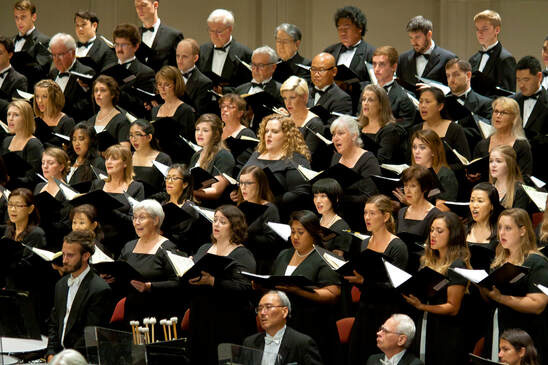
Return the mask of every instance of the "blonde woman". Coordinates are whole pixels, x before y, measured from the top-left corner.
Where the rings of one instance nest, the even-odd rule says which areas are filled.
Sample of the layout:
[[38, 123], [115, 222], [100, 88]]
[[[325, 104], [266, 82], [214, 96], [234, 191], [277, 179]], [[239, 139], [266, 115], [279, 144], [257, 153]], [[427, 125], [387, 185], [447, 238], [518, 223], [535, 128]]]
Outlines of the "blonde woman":
[[495, 147], [490, 153], [489, 164], [489, 182], [495, 186], [499, 194], [503, 208], [519, 208], [526, 209], [528, 205], [529, 199], [521, 186], [523, 179], [516, 160], [516, 152], [512, 147], [505, 145]]
[[40, 81], [35, 85], [34, 92], [33, 107], [36, 119], [40, 119], [56, 133], [62, 134], [68, 136], [75, 124], [75, 120], [62, 112], [62, 110], [65, 104], [65, 98], [62, 90], [53, 80], [45, 79]]

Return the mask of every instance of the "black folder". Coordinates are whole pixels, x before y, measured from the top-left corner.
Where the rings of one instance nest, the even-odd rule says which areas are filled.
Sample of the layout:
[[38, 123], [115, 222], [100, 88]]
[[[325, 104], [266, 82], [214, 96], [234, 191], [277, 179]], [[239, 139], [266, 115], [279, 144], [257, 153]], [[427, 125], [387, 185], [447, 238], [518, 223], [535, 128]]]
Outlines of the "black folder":
[[399, 286], [398, 289], [401, 293], [407, 295], [412, 294], [418, 298], [424, 300], [433, 296], [441, 290], [446, 287], [449, 281], [445, 276], [428, 267], [423, 267], [409, 279]]
[[470, 263], [473, 269], [480, 270], [485, 270], [488, 272], [491, 263], [495, 256], [495, 251], [489, 247], [489, 244], [469, 243], [468, 246], [471, 254]]
[[490, 288], [494, 286], [498, 287], [516, 282], [528, 274], [530, 268], [526, 267], [512, 264], [507, 262], [503, 265], [499, 267], [492, 272], [484, 279], [479, 282], [478, 285], [483, 287]]
[[74, 198], [75, 199], [70, 200], [70, 204], [75, 207], [80, 205], [87, 204], [91, 204], [97, 209], [99, 217], [100, 216], [119, 208], [124, 204], [103, 190], [99, 189]]
[[119, 260], [118, 261], [108, 262], [103, 262], [92, 265], [98, 273], [103, 274], [110, 275], [115, 278], [116, 278], [116, 282], [123, 283], [128, 283], [132, 280], [136, 280], [144, 282], [148, 281], [142, 276], [143, 275], [127, 262]]
[[265, 213], [269, 206], [268, 205], [258, 204], [247, 201], [242, 201], [237, 207], [244, 213], [248, 226]]
[[277, 286], [295, 286], [309, 291], [313, 291], [313, 289], [318, 287], [318, 284], [303, 276], [297, 275], [261, 275], [244, 272], [241, 272], [244, 276], [257, 283], [262, 287], [269, 289], [273, 289]]
[[161, 227], [162, 231], [169, 231], [173, 227], [177, 225], [181, 222], [189, 218], [190, 216], [184, 209], [179, 207], [173, 203], [167, 203], [162, 206], [165, 216]]
[[313, 184], [321, 179], [328, 178], [332, 178], [336, 180], [340, 184], [343, 189], [345, 189], [364, 178], [364, 177], [352, 169], [345, 166], [339, 163], [337, 163], [322, 172], [311, 180], [310, 179], [310, 183]]
[[121, 88], [125, 84], [130, 82], [136, 79], [136, 75], [127, 69], [126, 65], [118, 64], [113, 64], [104, 68], [101, 72], [101, 74], [113, 77]]
[[324, 123], [325, 124], [328, 122], [331, 117], [331, 113], [321, 105], [318, 104], [310, 108], [309, 111], [317, 115]]
[[27, 172], [34, 168], [26, 161], [22, 158], [15, 152], [6, 152], [2, 157], [7, 170], [9, 176], [12, 178], [25, 176]]
[[360, 79], [358, 75], [353, 71], [345, 65], [341, 64], [336, 66], [337, 68], [337, 72], [335, 76], [335, 80], [340, 81], [346, 84], [360, 83]]
[[96, 135], [97, 145], [99, 152], [103, 152], [107, 150], [110, 146], [115, 145], [119, 143], [118, 141], [109, 131], [103, 130], [103, 131], [99, 133]]
[[208, 273], [214, 277], [216, 277], [223, 273], [234, 262], [232, 258], [225, 256], [221, 256], [209, 253], [207, 253], [195, 261], [194, 266], [187, 271], [180, 279], [181, 281], [186, 282], [191, 279], [196, 278], [201, 276], [201, 272], [203, 271]]
[[252, 151], [258, 146], [258, 141], [246, 139], [236, 138], [230, 136], [223, 141], [234, 157], [235, 159], [246, 150], [250, 150]]
[[389, 197], [393, 197], [393, 191], [399, 188], [403, 189], [403, 183], [400, 178], [391, 178], [378, 175], [372, 175], [371, 177], [376, 186], [380, 193], [385, 195]]
[[190, 169], [190, 173], [194, 180], [194, 190], [205, 188], [209, 187], [219, 181], [215, 177], [205, 170], [198, 166], [196, 166]]
[[505, 365], [505, 363], [496, 362], [489, 359], [478, 356], [471, 353], [468, 354], [471, 364], [474, 365]]

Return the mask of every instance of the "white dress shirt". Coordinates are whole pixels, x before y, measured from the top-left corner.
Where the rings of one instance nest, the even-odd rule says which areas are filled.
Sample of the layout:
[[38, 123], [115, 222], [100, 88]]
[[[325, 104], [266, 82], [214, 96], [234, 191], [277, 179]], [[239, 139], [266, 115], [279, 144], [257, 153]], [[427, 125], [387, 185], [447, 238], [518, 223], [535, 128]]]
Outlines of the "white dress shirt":
[[[230, 44], [226, 49], [226, 51], [216, 50], [215, 51], [215, 47], [213, 51], [212, 66], [212, 72], [220, 76], [222, 75], [222, 71], [227, 57], [230, 49]], [[224, 46], [225, 46], [231, 42], [232, 42], [232, 35], [229, 40]]]
[[87, 267], [79, 276], [75, 278], [71, 275], [68, 280], [68, 290], [66, 308], [66, 312], [63, 323], [63, 328], [61, 340], [61, 344], [64, 346], [65, 329], [67, 324], [73, 302], [76, 295], [83, 280], [90, 271], [89, 264]]
[[[487, 62], [488, 62], [490, 55], [487, 53], [483, 53], [481, 58], [480, 63], [478, 70], [482, 73], [484, 69]], [[488, 51], [495, 47], [499, 43], [498, 41], [484, 49], [482, 50], [484, 51]]]
[[260, 83], [254, 79], [250, 82], [259, 84], [262, 86], [251, 86], [248, 92], [248, 94], [253, 94], [258, 93], [264, 91], [264, 87], [263, 86], [270, 82], [272, 79], [273, 78], [268, 78], [270, 79], [265, 80]]
[[152, 47], [152, 45], [154, 41], [156, 35], [161, 22], [162, 21], [158, 18], [156, 22], [155, 22], [153, 26], [154, 30], [152, 31], [147, 31], [142, 33], [142, 42], [148, 46], [148, 47]]
[[267, 332], [265, 335], [265, 342], [264, 351], [261, 363], [261, 365], [274, 365], [277, 363], [277, 359], [279, 350], [284, 334], [285, 334], [286, 326], [285, 326], [277, 332], [274, 336], [270, 336]]
[[344, 65], [349, 68], [356, 51], [357, 47], [361, 42], [361, 40], [356, 43], [350, 47], [350, 49], [340, 53], [337, 63], [337, 65]]
[[93, 44], [96, 40], [96, 36], [95, 36], [92, 38], [87, 42], [88, 44], [87, 46], [77, 47], [76, 50], [76, 57], [86, 57]]
[[7, 65], [9, 66], [7, 67], [2, 70], [0, 70], [0, 88], [2, 87], [5, 80], [7, 76], [7, 72], [11, 67], [11, 65]]
[[[64, 93], [69, 80], [70, 79], [70, 75], [68, 75], [60, 76], [61, 72], [60, 71], [55, 80], [55, 81]], [[69, 68], [64, 72], [68, 73], [70, 69], [71, 70], [74, 65], [75, 61], [76, 63], [76, 57], [73, 62]]]
[[[416, 67], [417, 75], [422, 76], [423, 76], [424, 70], [429, 61], [427, 58], [421, 55], [416, 58]], [[432, 39], [430, 48], [422, 54], [426, 54], [431, 55], [432, 52], [435, 46], [435, 43]]]
[[[314, 106], [316, 105], [323, 94], [323, 93], [316, 92], [315, 94], [314, 99]], [[318, 88], [316, 88], [316, 91], [318, 90], [324, 92], [332, 85], [328, 85], [320, 89]]]
[[[24, 38], [21, 39], [14, 43], [14, 52], [20, 52], [24, 46], [26, 39]], [[34, 25], [25, 35], [30, 35], [35, 29]]]
[[[548, 90], [548, 76], [543, 76], [543, 80], [541, 85], [546, 89]], [[546, 67], [545, 71], [548, 72], [548, 67]]]
[[[523, 128], [524, 126], [524, 129], [528, 122], [528, 120], [538, 100], [534, 99], [526, 99], [525, 101], [524, 99], [523, 114]], [[536, 93], [541, 91], [542, 87], [536, 91]]]
[[389, 359], [388, 359], [386, 355], [385, 354], [384, 359], [381, 360], [381, 364], [388, 365], [397, 365], [403, 357], [406, 351], [405, 348], [404, 350], [396, 354]]

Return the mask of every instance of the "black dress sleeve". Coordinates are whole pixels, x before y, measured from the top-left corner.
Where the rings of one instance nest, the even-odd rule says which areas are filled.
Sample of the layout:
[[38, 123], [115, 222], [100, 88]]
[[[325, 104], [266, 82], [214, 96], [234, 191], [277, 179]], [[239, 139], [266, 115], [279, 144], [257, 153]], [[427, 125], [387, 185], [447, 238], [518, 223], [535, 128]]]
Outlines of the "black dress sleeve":
[[226, 173], [227, 175], [232, 176], [233, 170], [235, 166], [235, 162], [234, 158], [230, 152], [225, 149], [221, 149], [215, 156], [212, 162], [208, 167], [207, 170], [211, 175], [216, 176], [223, 174], [221, 173]]
[[533, 171], [533, 158], [530, 145], [528, 141], [523, 139], [517, 139], [514, 144], [513, 147], [516, 152], [518, 165], [523, 176], [524, 175], [532, 175]]
[[[466, 286], [468, 281], [463, 277], [459, 275], [452, 270], [448, 270], [446, 274], [447, 278], [449, 282], [447, 285], [448, 287], [453, 285], [457, 285]], [[450, 266], [450, 268], [454, 269], [455, 268], [460, 268], [467, 269], [465, 262], [461, 259], [456, 259]]]
[[492, 137], [487, 137], [489, 138], [483, 139], [477, 143], [474, 149], [473, 154], [473, 159], [480, 158], [489, 155], [489, 150], [490, 138]]
[[395, 159], [398, 154], [398, 150], [402, 148], [402, 142], [400, 134], [397, 129], [395, 123], [389, 123], [382, 128], [378, 131], [375, 137], [377, 143], [379, 147], [376, 156], [379, 164], [388, 163], [396, 163], [400, 161], [395, 161]]
[[189, 140], [191, 140], [194, 138], [195, 122], [196, 118], [194, 109], [188, 104], [182, 103], [176, 110], [173, 116], [173, 118], [178, 124], [180, 130], [183, 136]]
[[156, 161], [163, 164], [167, 166], [171, 166], [172, 165], [172, 161], [169, 155], [163, 152], [160, 152], [157, 156], [155, 160]]
[[69, 136], [72, 130], [75, 125], [75, 123], [74, 119], [66, 115], [63, 115], [59, 122], [53, 129], [54, 132], [65, 135], [65, 136]]
[[438, 198], [443, 200], [452, 201], [456, 201], [457, 199], [458, 191], [459, 187], [457, 178], [452, 170], [445, 166], [442, 166], [437, 174], [441, 184], [444, 188], [444, 192], [439, 195]]
[[468, 159], [472, 158], [471, 157], [470, 148], [463, 128], [459, 125], [451, 121], [447, 130], [445, 138], [447, 142], [452, 148], [457, 150], [461, 154]]
[[41, 142], [37, 138], [33, 137], [28, 141], [23, 150], [23, 154], [24, 158], [33, 168], [35, 172], [41, 173], [41, 162], [43, 150], [43, 146]]
[[145, 198], [144, 187], [142, 183], [136, 181], [132, 181], [128, 187], [127, 194], [139, 201], [141, 201]]
[[119, 113], [111, 119], [107, 125], [106, 125], [105, 129], [116, 138], [118, 142], [129, 142], [129, 135], [130, 123], [124, 113]]

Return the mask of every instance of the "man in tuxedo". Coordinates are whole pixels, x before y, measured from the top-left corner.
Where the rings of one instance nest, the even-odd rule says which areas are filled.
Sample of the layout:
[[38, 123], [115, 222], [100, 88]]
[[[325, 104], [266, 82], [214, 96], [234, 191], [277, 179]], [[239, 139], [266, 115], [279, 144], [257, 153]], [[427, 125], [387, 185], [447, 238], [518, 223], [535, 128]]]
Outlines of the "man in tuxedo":
[[120, 83], [120, 101], [119, 105], [127, 111], [139, 118], [149, 118], [149, 112], [145, 106], [147, 99], [144, 95], [137, 91], [137, 88], [150, 93], [155, 93], [155, 75], [154, 70], [140, 62], [136, 57], [135, 54], [139, 47], [141, 38], [137, 27], [132, 24], [121, 24], [116, 26], [113, 32], [113, 38], [118, 64], [126, 68], [135, 77], [129, 81]]
[[295, 24], [283, 23], [277, 27], [275, 32], [276, 52], [280, 59], [273, 76], [275, 80], [281, 83], [285, 82], [287, 78], [293, 75], [303, 78], [310, 84], [310, 76], [309, 69], [311, 62], [310, 60], [305, 58], [299, 54], [299, 49], [302, 37], [302, 34], [300, 30]]
[[395, 82], [394, 76], [398, 63], [398, 52], [393, 46], [383, 46], [376, 49], [373, 55], [372, 64], [374, 72], [378, 85], [384, 88], [387, 92], [390, 100], [392, 112], [397, 121], [406, 129], [414, 124], [417, 110], [415, 106], [402, 86]]
[[246, 337], [242, 346], [263, 350], [262, 359], [256, 358], [252, 355], [243, 357], [251, 357], [254, 359], [245, 359], [244, 364], [276, 365], [287, 364], [296, 364], [303, 365], [322, 364], [322, 359], [315, 341], [310, 337], [291, 328], [286, 325], [287, 319], [291, 312], [291, 304], [286, 294], [281, 291], [270, 291], [262, 297], [256, 310], [262, 327], [266, 331]]
[[137, 14], [143, 25], [140, 29], [141, 35], [141, 46], [137, 52], [137, 56], [139, 60], [157, 72], [162, 66], [169, 65], [176, 66], [176, 48], [178, 44], [184, 37], [181, 32], [162, 23], [158, 15], [159, 0], [135, 0], [135, 6]]
[[10, 61], [13, 55], [14, 48], [14, 44], [12, 40], [4, 36], [0, 36], [0, 120], [6, 122], [7, 120], [7, 108], [13, 97], [20, 97], [17, 92], [17, 90], [27, 91], [28, 83], [26, 77], [18, 72], [11, 66]]
[[117, 59], [114, 51], [104, 40], [97, 36], [97, 31], [99, 20], [95, 13], [87, 10], [80, 10], [75, 13], [74, 17], [75, 31], [77, 38], [76, 58], [91, 60], [81, 62], [92, 68], [98, 73], [107, 66], [116, 63]]
[[377, 332], [377, 346], [383, 353], [371, 355], [367, 361], [367, 365], [422, 365], [423, 362], [407, 351], [414, 338], [416, 330], [413, 320], [408, 316], [404, 314], [394, 314], [387, 319]]
[[542, 54], [543, 63], [545, 68], [543, 71], [543, 79], [542, 86], [546, 89], [548, 90], [548, 35], [544, 40], [543, 46], [541, 54]]
[[534, 56], [526, 56], [519, 60], [516, 66], [516, 79], [519, 92], [515, 97], [520, 107], [520, 111], [526, 136], [531, 144], [532, 155], [535, 156], [533, 163], [533, 175], [545, 181], [548, 179], [548, 172], [541, 157], [548, 155], [548, 94], [546, 90], [541, 84], [543, 76], [540, 62]]
[[33, 89], [35, 83], [47, 77], [52, 61], [51, 55], [48, 50], [49, 38], [37, 30], [34, 24], [37, 18], [36, 6], [29, 0], [18, 0], [14, 6], [14, 16], [16, 25], [19, 33], [14, 37], [14, 56], [12, 60], [13, 67], [19, 72], [25, 75], [29, 82], [29, 89]]
[[[481, 50], [474, 54], [469, 61], [472, 66], [472, 71], [474, 75], [472, 79], [472, 84], [477, 91], [484, 95], [489, 96], [495, 95], [495, 87], [500, 87], [513, 92], [516, 88], [515, 71], [516, 61], [510, 52], [504, 48], [498, 40], [498, 36], [501, 30], [501, 17], [497, 12], [490, 10], [485, 10], [475, 15], [474, 20], [477, 39], [481, 46]], [[478, 82], [474, 81], [477, 73], [481, 73], [483, 78], [478, 77]], [[486, 77], [489, 81], [485, 82]]]
[[91, 89], [90, 80], [82, 78], [70, 73], [72, 71], [95, 77], [95, 71], [91, 68], [80, 63], [76, 58], [76, 43], [74, 39], [71, 35], [63, 33], [58, 33], [51, 38], [49, 48], [53, 59], [54, 67], [50, 72], [49, 77], [59, 85], [65, 96], [65, 104], [62, 110], [77, 121], [81, 121], [89, 119], [93, 114], [93, 110], [91, 104]]
[[46, 355], [48, 361], [58, 352], [64, 349], [73, 348], [85, 354], [84, 327], [89, 326], [107, 326], [113, 310], [113, 303], [110, 286], [89, 267], [89, 259], [95, 250], [93, 233], [89, 231], [74, 231], [65, 236], [62, 249], [63, 255], [63, 270], [66, 275], [58, 281], [55, 287], [54, 302], [48, 325], [48, 343]]
[[222, 92], [220, 87], [225, 86], [230, 86], [235, 87], [249, 80], [250, 72], [239, 60], [249, 63], [251, 60], [251, 50], [247, 47], [233, 40], [232, 35], [234, 24], [234, 17], [232, 12], [224, 9], [216, 9], [208, 16], [207, 23], [209, 36], [211, 41], [201, 45], [198, 67], [204, 74], [212, 79], [217, 91]]
[[455, 54], [436, 45], [432, 37], [433, 27], [431, 21], [421, 16], [416, 16], [409, 21], [406, 28], [413, 49], [406, 52], [400, 55], [397, 70], [397, 76], [401, 84], [412, 91], [416, 91], [414, 85], [419, 82], [416, 75], [446, 84], [445, 64], [451, 59], [456, 57]]
[[209, 91], [212, 87], [212, 81], [206, 76], [195, 66], [199, 58], [199, 44], [193, 39], [187, 38], [179, 42], [176, 49], [176, 53], [177, 65], [183, 76], [185, 83], [184, 101], [194, 107], [198, 115], [205, 113], [211, 108], [211, 95]]
[[337, 71], [335, 64], [335, 57], [329, 53], [320, 53], [313, 58], [310, 71], [311, 73], [311, 79], [314, 86], [311, 91], [308, 103], [309, 108], [319, 105], [326, 109], [329, 114], [328, 119], [323, 122], [330, 125], [332, 121], [339, 116], [331, 114], [333, 112], [344, 114], [352, 114], [352, 101], [349, 95], [337, 86], [334, 81]]

